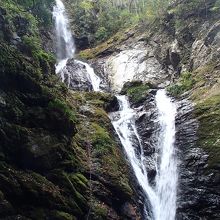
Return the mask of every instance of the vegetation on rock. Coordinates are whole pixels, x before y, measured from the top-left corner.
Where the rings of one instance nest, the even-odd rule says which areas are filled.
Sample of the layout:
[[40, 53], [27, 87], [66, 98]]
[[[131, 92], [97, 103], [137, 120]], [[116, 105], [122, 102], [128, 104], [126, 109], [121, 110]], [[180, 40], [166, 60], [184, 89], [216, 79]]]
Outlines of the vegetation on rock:
[[[44, 50], [39, 30], [51, 28], [51, 8], [54, 0], [0, 0], [0, 141], [0, 214], [2, 219], [80, 219], [90, 218], [99, 219], [127, 218], [124, 208], [128, 202], [135, 210], [134, 193], [130, 179], [130, 173], [120, 145], [106, 112], [114, 98], [106, 94], [68, 91], [67, 87], [60, 81], [54, 73], [55, 60], [53, 55]], [[189, 63], [192, 48], [196, 37], [200, 40], [204, 40], [204, 45], [210, 48], [218, 32], [216, 27], [206, 36], [199, 28], [203, 22], [208, 25], [208, 19], [213, 23], [218, 21], [219, 0], [211, 1], [188, 0], [177, 2], [171, 8], [170, 1], [151, 0], [147, 1], [74, 1], [68, 0], [67, 4], [72, 16], [76, 35], [89, 36], [92, 45], [107, 40], [95, 48], [82, 51], [79, 56], [86, 58], [95, 58], [111, 54], [124, 42], [137, 36], [141, 32], [140, 40], [150, 44], [152, 39], [157, 43], [158, 59], [165, 65], [172, 64], [180, 75], [178, 81], [167, 89], [173, 96], [180, 97], [185, 91], [190, 91], [190, 97], [195, 103], [195, 117], [199, 123], [197, 145], [209, 154], [206, 172], [216, 177], [213, 181], [218, 188], [220, 147], [219, 135], [220, 131], [219, 56], [213, 53], [211, 61], [201, 64]], [[133, 82], [124, 87], [122, 93], [128, 95], [132, 103], [141, 103], [153, 85], [137, 82]], [[169, 42], [177, 39], [181, 50], [179, 63], [173, 64], [167, 55], [168, 51], [162, 38]], [[124, 31], [128, 26], [136, 24], [136, 21], [143, 21], [141, 24]], [[182, 72], [177, 68], [182, 65], [188, 70]], [[156, 31], [159, 38], [153, 39]], [[150, 20], [151, 26], [147, 26]]]
[[122, 94], [126, 94], [129, 98], [132, 103], [135, 104], [136, 104], [144, 100], [145, 100], [146, 96], [148, 95], [149, 89], [153, 87], [153, 86], [147, 83], [144, 83], [140, 81], [132, 81], [134, 82], [129, 82], [125, 84], [121, 92]]
[[74, 31], [77, 36], [88, 36], [89, 40], [92, 45], [102, 42], [109, 38], [121, 29], [123, 29], [137, 23], [141, 20], [151, 20], [156, 17], [161, 15], [166, 9], [171, 2], [170, 0], [127, 0], [119, 1], [115, 0], [111, 1], [106, 0], [92, 1], [88, 0], [78, 1], [67, 0], [68, 4], [67, 5], [72, 18], [73, 26]]
[[55, 58], [43, 49], [41, 37], [39, 31], [42, 27], [50, 29], [51, 7], [52, 0], [44, 1], [39, 0], [33, 1], [7, 0], [1, 1], [0, 10], [0, 79], [0, 190], [0, 214], [2, 219], [15, 219], [19, 218], [26, 219], [83, 219], [87, 218], [98, 219], [105, 219], [111, 215], [123, 218], [124, 214], [123, 207], [126, 202], [135, 206], [132, 198], [134, 195], [129, 178], [128, 168], [121, 149], [115, 138], [112, 126], [104, 109], [112, 98], [110, 95], [91, 93], [70, 92], [54, 73]]
[[179, 78], [177, 83], [174, 84], [169, 86], [167, 89], [167, 91], [173, 96], [177, 96], [175, 97], [179, 96], [185, 92], [188, 91], [193, 88], [193, 86], [195, 83], [195, 79], [193, 79], [192, 73], [188, 72], [183, 72], [185, 73], [181, 73], [181, 74], [180, 78]]

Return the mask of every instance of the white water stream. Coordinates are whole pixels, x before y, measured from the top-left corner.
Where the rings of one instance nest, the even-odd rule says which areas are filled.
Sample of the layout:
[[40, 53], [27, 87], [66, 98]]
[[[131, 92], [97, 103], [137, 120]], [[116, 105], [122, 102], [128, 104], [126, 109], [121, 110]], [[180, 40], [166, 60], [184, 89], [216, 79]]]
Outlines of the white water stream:
[[[145, 164], [144, 147], [138, 134], [135, 124], [135, 119], [136, 111], [130, 108], [129, 103], [126, 96], [117, 96], [120, 106], [120, 111], [110, 115], [114, 127], [120, 139], [134, 172], [139, 184], [150, 203], [152, 214], [151, 219], [156, 220], [174, 220], [176, 211], [176, 202], [177, 180], [177, 163], [176, 161], [174, 144], [175, 140], [175, 124], [176, 106], [166, 94], [164, 90], [158, 90], [156, 97], [156, 103], [158, 110], [158, 119], [160, 126], [160, 132], [159, 132], [157, 145], [159, 157], [157, 162], [155, 158], [155, 163], [157, 163], [157, 167], [156, 186], [151, 186], [148, 179]], [[140, 152], [136, 152], [134, 144], [134, 137], [138, 142]]]
[[155, 220], [174, 220], [176, 212], [176, 205], [177, 183], [178, 179], [177, 166], [177, 160], [175, 152], [175, 126], [176, 106], [166, 94], [164, 90], [158, 90], [156, 97], [156, 102], [159, 114], [160, 132], [158, 139], [158, 145], [157, 145], [160, 157], [158, 167], [158, 172], [156, 178], [156, 186], [155, 191], [157, 195], [159, 204], [154, 208]]
[[[56, 73], [59, 74], [63, 82], [65, 79], [65, 74], [68, 75], [68, 79], [69, 82], [70, 80], [70, 76], [67, 72], [66, 67], [68, 60], [74, 57], [75, 50], [76, 50], [73, 37], [70, 29], [68, 21], [68, 16], [67, 18], [65, 7], [62, 1], [60, 0], [56, 0], [56, 4], [53, 9], [53, 17], [55, 22], [56, 44], [57, 63], [56, 68]], [[95, 73], [93, 68], [88, 64], [84, 62], [76, 60], [75, 61], [75, 62], [85, 66], [88, 75], [87, 77], [90, 82], [92, 85], [94, 91], [99, 91], [100, 79]]]
[[68, 23], [68, 19], [65, 12], [65, 7], [62, 1], [60, 0], [56, 0], [56, 4], [53, 9], [53, 17], [55, 21], [55, 25], [56, 43], [56, 49], [57, 59], [56, 72], [60, 74], [61, 74], [61, 75], [62, 80], [64, 80], [64, 76], [62, 74], [62, 71], [65, 67], [68, 60], [68, 59], [73, 58], [75, 51], [75, 46], [71, 31], [70, 31]]
[[95, 73], [93, 68], [88, 64], [84, 62], [76, 60], [77, 63], [84, 65], [88, 74], [87, 78], [88, 78], [91, 83], [93, 87], [93, 90], [96, 91], [100, 91], [100, 84], [101, 80], [100, 79]]

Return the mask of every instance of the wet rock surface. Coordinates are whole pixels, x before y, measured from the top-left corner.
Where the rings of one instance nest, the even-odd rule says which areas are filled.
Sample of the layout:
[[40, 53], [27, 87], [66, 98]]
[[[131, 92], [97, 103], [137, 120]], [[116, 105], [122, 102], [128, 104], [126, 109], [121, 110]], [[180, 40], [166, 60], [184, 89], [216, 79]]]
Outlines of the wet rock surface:
[[[174, 73], [175, 72], [172, 65], [165, 67], [162, 61], [157, 58], [157, 48], [160, 45], [155, 45], [148, 44], [142, 41], [128, 45], [123, 45], [123, 48], [120, 49], [121, 53], [115, 53], [107, 58], [106, 57], [105, 64], [105, 70], [108, 76], [112, 90], [115, 91], [120, 92], [125, 82], [132, 81], [138, 81], [138, 80], [160, 86], [165, 86], [169, 84]], [[121, 74], [124, 73], [125, 75]]]
[[92, 91], [92, 85], [90, 81], [89, 80], [88, 74], [86, 69], [85, 66], [79, 63], [73, 59], [69, 60], [68, 59], [67, 65], [64, 70], [63, 72], [64, 74], [65, 80], [64, 80], [70, 89], [82, 91]]
[[[176, 219], [186, 220], [197, 219], [219, 219], [219, 206], [220, 198], [218, 194], [220, 188], [216, 185], [219, 180], [219, 176], [216, 170], [208, 169], [209, 159], [209, 153], [202, 149], [198, 143], [198, 134], [199, 122], [195, 116], [194, 104], [186, 98], [182, 97], [182, 98], [175, 100], [177, 106], [176, 125], [176, 139], [175, 146], [178, 159], [179, 180], [177, 198], [177, 210]], [[157, 143], [156, 138], [159, 131], [159, 126], [157, 120], [158, 113], [157, 112], [155, 102], [155, 94], [149, 93], [142, 103], [133, 103], [137, 113], [136, 125], [144, 148], [144, 153], [146, 157], [145, 166], [148, 172], [148, 177], [151, 184], [155, 184], [156, 169], [154, 161], [157, 156]]]

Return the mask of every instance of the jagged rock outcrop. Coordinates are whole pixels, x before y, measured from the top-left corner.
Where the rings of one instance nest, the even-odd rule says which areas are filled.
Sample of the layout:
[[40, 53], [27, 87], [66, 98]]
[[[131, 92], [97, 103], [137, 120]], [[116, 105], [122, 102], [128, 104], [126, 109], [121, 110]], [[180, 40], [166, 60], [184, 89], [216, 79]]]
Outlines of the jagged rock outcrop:
[[65, 80], [64, 80], [68, 87], [73, 90], [84, 91], [92, 91], [92, 85], [90, 81], [89, 80], [89, 76], [85, 66], [84, 65], [77, 62], [76, 60], [72, 59], [70, 60], [68, 60], [67, 64], [64, 70], [62, 71], [64, 75]]

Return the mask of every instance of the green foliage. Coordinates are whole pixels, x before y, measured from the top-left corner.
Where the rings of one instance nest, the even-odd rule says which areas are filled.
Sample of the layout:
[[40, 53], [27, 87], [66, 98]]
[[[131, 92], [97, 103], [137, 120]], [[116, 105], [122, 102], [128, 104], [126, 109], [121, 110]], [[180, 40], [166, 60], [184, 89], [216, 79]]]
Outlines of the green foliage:
[[[51, 12], [49, 9], [52, 5], [54, 2], [54, 0], [34, 0], [36, 1], [30, 0], [17, 0], [17, 3], [22, 6], [23, 6], [25, 10], [30, 11], [30, 9], [32, 13], [36, 18], [37, 16], [38, 21], [45, 26], [46, 26], [50, 25], [52, 20], [51, 19]], [[16, 2], [15, 0], [14, 2]]]
[[136, 87], [129, 88], [127, 92], [129, 96], [129, 98], [130, 96], [132, 100], [136, 102], [140, 101], [147, 93], [149, 89], [149, 86], [146, 84], [141, 85]]
[[89, 37], [91, 44], [96, 44], [107, 39], [114, 34], [119, 30], [124, 28], [138, 21], [139, 15], [136, 10], [133, 10], [133, 3], [125, 2], [127, 1], [122, 2], [102, 0], [96, 1], [85, 0], [83, 1], [74, 1], [68, 0], [70, 13], [72, 15], [73, 25], [76, 34], [81, 36], [85, 35]]
[[30, 51], [34, 53], [35, 52], [41, 49], [41, 44], [40, 39], [36, 36], [24, 36], [22, 40], [23, 40], [24, 44], [30, 49]]
[[151, 85], [149, 84], [143, 84], [143, 83], [139, 81], [135, 81], [130, 83], [125, 84], [124, 88], [122, 90], [122, 94], [127, 94], [133, 103], [141, 102], [142, 98], [143, 100], [148, 93], [149, 88], [150, 90]]
[[51, 12], [49, 9], [52, 5], [54, 2], [54, 0], [34, 0], [36, 1], [30, 0], [1, 0], [1, 6], [11, 13], [8, 14], [13, 17], [14, 17], [18, 15], [29, 19], [30, 20], [30, 24], [35, 26], [36, 28], [36, 23], [32, 17], [36, 17], [38, 22], [45, 26], [45, 27], [51, 24], [52, 22], [51, 16]]
[[99, 27], [95, 34], [95, 39], [96, 37], [97, 41], [102, 41], [102, 40], [107, 38], [108, 36], [108, 32], [106, 28], [104, 27]]
[[209, 166], [212, 167], [218, 166], [220, 159], [220, 144], [219, 146], [220, 140], [219, 136], [220, 130], [220, 95], [216, 95], [204, 100], [203, 100], [195, 106], [195, 113], [197, 117], [200, 124], [198, 131], [198, 141], [201, 147], [206, 150], [209, 154]]
[[11, 29], [14, 31], [16, 30], [15, 26], [13, 21], [14, 21], [17, 16], [21, 17], [26, 19], [28, 23], [28, 30], [29, 34], [37, 34], [38, 30], [38, 22], [32, 14], [28, 11], [22, 5], [18, 4], [17, 3], [15, 0], [6, 0], [4, 1], [0, 0], [1, 6], [3, 8], [6, 10], [6, 17], [7, 21], [9, 24]]
[[163, 15], [168, 7], [171, 1], [169, 0], [149, 0], [146, 2], [146, 6], [145, 13], [143, 13], [145, 19], [152, 20]]
[[183, 73], [182, 73], [180, 78], [178, 82], [175, 84], [168, 87], [167, 90], [171, 95], [175, 96], [179, 96], [185, 92], [191, 89], [192, 89], [193, 85], [195, 84], [195, 80], [190, 72], [185, 72]]
[[42, 49], [41, 41], [40, 41], [39, 37], [35, 36], [27, 36], [27, 35], [22, 38], [24, 39], [22, 39], [26, 47], [30, 54], [35, 60], [40, 61], [45, 61], [49, 63], [55, 63], [55, 58], [53, 54], [52, 53], [48, 53]]
[[[37, 66], [47, 71], [47, 69], [49, 74], [51, 70], [51, 63], [55, 63], [55, 59], [53, 55], [47, 52], [42, 49], [42, 44], [41, 39], [39, 33], [39, 29], [43, 24], [44, 28], [51, 24], [51, 13], [50, 9], [51, 5], [55, 0], [45, 0], [47, 1], [39, 0], [34, 1], [30, 0], [3, 0], [5, 1], [0, 0], [1, 6], [6, 12], [4, 16], [4, 21], [7, 25], [8, 35], [14, 32], [18, 34], [21, 39], [21, 44], [22, 52], [31, 57], [33, 57], [33, 60]], [[5, 32], [2, 32], [2, 38], [8, 38], [8, 36], [4, 36]]]
[[56, 100], [50, 101], [48, 105], [49, 109], [53, 109], [61, 112], [66, 116], [72, 121], [74, 122], [76, 121], [76, 117], [74, 112], [66, 103], [59, 99], [54, 99]]
[[113, 142], [107, 131], [102, 127], [95, 123], [92, 123], [92, 130], [96, 131], [93, 133], [92, 140], [92, 144], [95, 148], [96, 152], [95, 152], [97, 156], [99, 155], [106, 154], [110, 153], [112, 149], [113, 145]]

